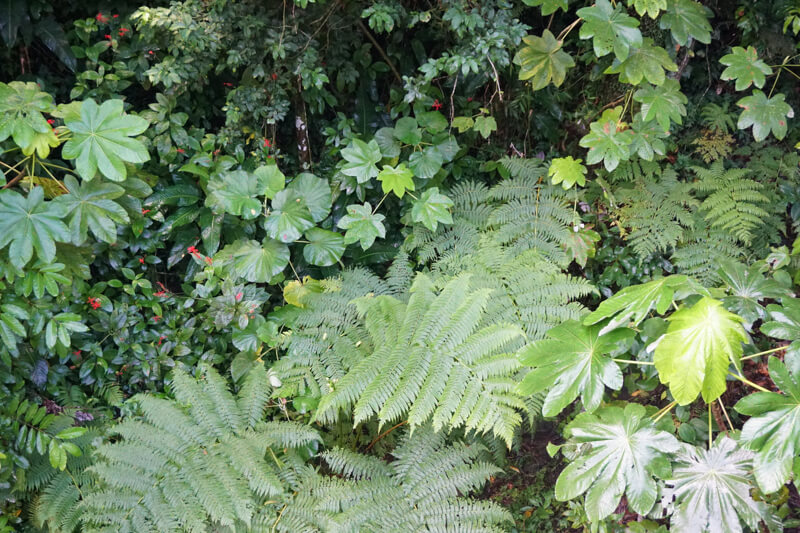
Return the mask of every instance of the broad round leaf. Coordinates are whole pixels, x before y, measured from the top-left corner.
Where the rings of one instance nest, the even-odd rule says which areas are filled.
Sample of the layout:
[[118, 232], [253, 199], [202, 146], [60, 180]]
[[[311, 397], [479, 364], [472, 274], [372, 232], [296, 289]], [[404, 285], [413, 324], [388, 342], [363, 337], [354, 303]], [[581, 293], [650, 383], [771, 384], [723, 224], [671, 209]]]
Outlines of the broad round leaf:
[[311, 228], [305, 232], [305, 237], [309, 242], [303, 249], [303, 257], [310, 263], [319, 266], [329, 266], [335, 264], [341, 257], [346, 247], [344, 238], [341, 234], [319, 228]]

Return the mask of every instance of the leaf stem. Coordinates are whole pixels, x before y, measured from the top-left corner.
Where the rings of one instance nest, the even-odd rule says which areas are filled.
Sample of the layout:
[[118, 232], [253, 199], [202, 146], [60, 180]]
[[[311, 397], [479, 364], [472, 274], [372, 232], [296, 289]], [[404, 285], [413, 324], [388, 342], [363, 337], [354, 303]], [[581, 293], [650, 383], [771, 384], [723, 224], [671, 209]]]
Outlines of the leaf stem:
[[709, 450], [711, 449], [712, 445], [713, 438], [712, 431], [712, 420], [711, 403], [709, 403], [708, 406], [708, 426], [709, 430], [708, 439], [708, 446]]
[[677, 403], [677, 401], [673, 401], [665, 407], [661, 409], [654, 414], [652, 418], [655, 424], [664, 416], [671, 411], [671, 410]]
[[772, 392], [767, 389], [757, 384], [756, 384], [742, 376], [729, 372], [729, 375], [748, 385], [757, 390], [764, 392]]
[[779, 347], [764, 351], [760, 352], [744, 357], [743, 357], [739, 360], [748, 360], [764, 355], [787, 349], [786, 348], [786, 346], [783, 346]]
[[656, 364], [654, 362], [642, 361], [633, 360], [621, 359], [614, 358], [612, 359], [614, 362], [630, 364], [647, 365], [652, 365]]
[[558, 36], [557, 39], [559, 41], [563, 41], [576, 25], [580, 23], [582, 19], [578, 18], [561, 32]]

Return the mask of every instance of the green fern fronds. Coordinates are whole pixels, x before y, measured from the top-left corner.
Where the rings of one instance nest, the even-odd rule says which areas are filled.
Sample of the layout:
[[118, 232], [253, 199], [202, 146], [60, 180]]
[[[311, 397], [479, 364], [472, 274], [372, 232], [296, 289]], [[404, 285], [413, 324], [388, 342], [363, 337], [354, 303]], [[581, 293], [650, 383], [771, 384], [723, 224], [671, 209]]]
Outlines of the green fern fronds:
[[83, 487], [83, 499], [80, 505], [86, 529], [137, 532], [206, 531], [213, 526], [237, 529], [251, 527], [255, 513], [271, 499], [270, 509], [278, 512], [277, 500], [285, 499], [288, 490], [284, 478], [284, 450], [304, 446], [321, 438], [309, 427], [287, 422], [262, 422], [263, 415], [269, 395], [269, 383], [264, 366], [256, 365], [248, 375], [238, 397], [231, 394], [224, 379], [212, 368], [203, 366], [198, 380], [176, 369], [172, 386], [176, 401], [141, 395], [134, 398], [141, 415], [127, 418], [110, 430], [120, 439], [99, 446], [95, 452], [96, 463], [85, 470], [93, 477], [92, 483]]
[[705, 213], [705, 219], [710, 222], [712, 228], [719, 228], [730, 233], [745, 245], [751, 243], [753, 230], [762, 225], [769, 213], [763, 208], [769, 203], [769, 198], [760, 192], [764, 185], [747, 177], [751, 172], [746, 169], [725, 169], [722, 161], [717, 161], [710, 168], [692, 167], [699, 179], [694, 184], [696, 190], [708, 194], [700, 206]]
[[683, 237], [685, 229], [691, 229], [693, 222], [692, 209], [697, 207], [699, 203], [691, 195], [692, 186], [678, 181], [676, 172], [670, 168], [664, 171], [659, 179], [645, 178], [637, 180], [632, 187], [615, 190], [615, 195], [621, 206], [613, 212], [624, 231], [624, 235], [636, 254], [641, 258], [645, 258], [657, 252], [665, 252], [673, 248]]
[[435, 431], [427, 424], [405, 434], [401, 444], [392, 452], [393, 460], [387, 462], [337, 447], [321, 455], [336, 478], [309, 474], [275, 526], [278, 531], [289, 533], [300, 531], [335, 533], [436, 531], [483, 532], [502, 532], [512, 517], [494, 502], [476, 500], [463, 496], [481, 487], [489, 477], [501, 471], [495, 466], [482, 460], [487, 450], [479, 444], [459, 441], [447, 445], [447, 435]]
[[698, 213], [695, 217], [694, 230], [688, 232], [685, 241], [677, 247], [671, 258], [679, 273], [690, 275], [705, 285], [710, 286], [719, 282], [717, 270], [722, 262], [728, 260], [741, 260], [745, 252], [738, 240], [733, 236], [724, 230], [712, 228]]
[[702, 122], [707, 125], [709, 129], [726, 134], [736, 130], [736, 112], [731, 110], [728, 102], [724, 102], [721, 106], [713, 103], [707, 104], [701, 108], [700, 114]]
[[514, 392], [515, 381], [511, 377], [518, 367], [517, 358], [506, 350], [524, 335], [520, 327], [504, 324], [495, 324], [479, 328], [490, 296], [491, 290], [472, 288], [468, 274], [449, 281], [438, 294], [431, 279], [420, 273], [412, 286], [408, 304], [388, 296], [360, 298], [356, 303], [370, 338], [371, 352], [334, 385], [333, 390], [322, 397], [316, 415], [317, 420], [330, 423], [338, 418], [340, 410], [353, 410], [355, 425], [375, 415], [383, 423], [391, 423], [406, 415], [412, 428], [432, 420], [435, 429], [461, 427], [481, 432], [491, 431], [511, 444], [514, 428], [522, 421], [518, 411], [524, 409], [522, 401]]

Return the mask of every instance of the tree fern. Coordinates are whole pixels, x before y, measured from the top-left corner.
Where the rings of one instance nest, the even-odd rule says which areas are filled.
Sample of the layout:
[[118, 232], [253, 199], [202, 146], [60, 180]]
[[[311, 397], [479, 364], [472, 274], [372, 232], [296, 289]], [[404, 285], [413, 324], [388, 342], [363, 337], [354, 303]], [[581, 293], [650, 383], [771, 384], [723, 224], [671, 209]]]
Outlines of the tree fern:
[[667, 169], [662, 173], [660, 178], [645, 178], [637, 179], [633, 186], [616, 190], [615, 195], [620, 205], [614, 212], [619, 224], [624, 230], [625, 237], [639, 257], [644, 258], [658, 252], [665, 252], [671, 249], [682, 239], [685, 229], [691, 228], [693, 223], [692, 208], [697, 206], [698, 202], [690, 195], [691, 185], [678, 182], [675, 170]]
[[376, 415], [382, 423], [395, 421], [406, 415], [412, 428], [432, 420], [435, 429], [461, 426], [481, 432], [490, 431], [511, 443], [514, 428], [521, 420], [518, 410], [525, 409], [522, 400], [513, 393], [515, 381], [510, 377], [518, 367], [515, 356], [505, 351], [523, 336], [520, 327], [498, 323], [479, 328], [492, 290], [471, 288], [469, 275], [460, 276], [448, 282], [438, 294], [429, 276], [419, 275], [413, 284], [408, 304], [389, 296], [367, 297], [358, 300], [357, 305], [370, 339], [370, 353], [333, 386], [333, 390], [322, 398], [315, 416], [318, 421], [329, 422], [335, 420], [342, 409], [353, 409], [355, 424]]
[[303, 531], [333, 533], [440, 531], [501, 532], [511, 516], [494, 502], [479, 501], [463, 496], [481, 487], [487, 478], [500, 472], [493, 464], [480, 460], [487, 452], [482, 446], [458, 441], [448, 445], [446, 436], [426, 425], [406, 433], [401, 443], [392, 453], [393, 459], [387, 463], [377, 458], [338, 448], [325, 452], [322, 457], [335, 477], [324, 477], [308, 472], [301, 486], [275, 525], [276, 531], [291, 532]]
[[760, 192], [763, 187], [761, 183], [746, 177], [751, 173], [746, 169], [725, 169], [722, 161], [717, 161], [710, 168], [692, 167], [699, 179], [695, 183], [695, 189], [708, 195], [701, 204], [701, 209], [705, 214], [705, 219], [710, 222], [712, 228], [719, 228], [729, 232], [744, 244], [750, 244], [753, 230], [761, 225], [769, 213], [764, 209], [770, 199]]
[[127, 418], [110, 430], [119, 440], [100, 445], [95, 452], [96, 463], [86, 469], [93, 481], [83, 486], [80, 507], [86, 531], [206, 531], [213, 526], [237, 529], [250, 527], [255, 513], [271, 500], [270, 509], [278, 510], [276, 499], [286, 499], [287, 487], [284, 478], [284, 452], [319, 439], [319, 435], [312, 429], [288, 422], [261, 422], [267, 400], [269, 384], [264, 366], [257, 365], [248, 375], [238, 398], [230, 393], [223, 378], [210, 367], [203, 368], [198, 380], [178, 370], [174, 371], [173, 383], [174, 401], [143, 395], [134, 398], [141, 415]]
[[376, 276], [363, 269], [343, 271], [340, 276], [323, 281], [324, 292], [310, 296], [303, 310], [299, 310], [286, 323], [292, 330], [285, 343], [287, 354], [272, 367], [284, 383], [279, 393], [284, 396], [303, 394], [319, 395], [330, 390], [330, 382], [342, 378], [349, 368], [366, 355], [361, 345], [367, 339], [366, 332], [361, 328], [356, 307], [350, 304], [353, 299], [370, 294], [387, 294], [390, 290], [389, 285]]

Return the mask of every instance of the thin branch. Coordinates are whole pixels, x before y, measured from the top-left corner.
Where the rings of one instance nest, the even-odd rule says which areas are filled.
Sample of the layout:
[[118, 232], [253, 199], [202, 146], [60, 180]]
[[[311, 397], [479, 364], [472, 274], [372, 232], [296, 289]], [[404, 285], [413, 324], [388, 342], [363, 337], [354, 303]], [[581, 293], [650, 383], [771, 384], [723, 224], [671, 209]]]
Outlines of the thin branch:
[[364, 25], [360, 18], [357, 22], [359, 26], [362, 31], [377, 49], [379, 53], [386, 62], [395, 76], [398, 82], [402, 84], [403, 82], [402, 77], [397, 69], [389, 58], [384, 50], [377, 41], [368, 29]]

